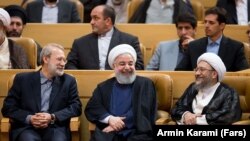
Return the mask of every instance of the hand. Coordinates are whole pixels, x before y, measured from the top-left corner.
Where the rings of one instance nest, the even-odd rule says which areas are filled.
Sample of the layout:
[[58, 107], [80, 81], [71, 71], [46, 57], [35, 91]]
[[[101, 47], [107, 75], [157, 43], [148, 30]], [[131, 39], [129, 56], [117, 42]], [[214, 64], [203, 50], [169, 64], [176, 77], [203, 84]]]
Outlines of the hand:
[[183, 49], [187, 49], [190, 42], [194, 40], [194, 38], [190, 36], [185, 36], [185, 39], [182, 41], [182, 45]]
[[48, 127], [49, 124], [51, 120], [51, 117], [49, 113], [37, 113], [34, 115], [32, 115], [30, 121], [31, 119], [31, 124], [36, 128], [44, 128]]
[[201, 116], [201, 115], [190, 113], [192, 112], [187, 112], [184, 116], [184, 121], [183, 121], [185, 125], [195, 125], [196, 123], [196, 117]]
[[107, 133], [115, 131], [114, 127], [113, 129], [110, 125], [108, 126], [102, 130], [103, 132]]
[[124, 117], [118, 117], [112, 116], [110, 117], [108, 123], [109, 121], [109, 126], [111, 126], [115, 131], [119, 131], [125, 127], [125, 123], [122, 121], [126, 118]]

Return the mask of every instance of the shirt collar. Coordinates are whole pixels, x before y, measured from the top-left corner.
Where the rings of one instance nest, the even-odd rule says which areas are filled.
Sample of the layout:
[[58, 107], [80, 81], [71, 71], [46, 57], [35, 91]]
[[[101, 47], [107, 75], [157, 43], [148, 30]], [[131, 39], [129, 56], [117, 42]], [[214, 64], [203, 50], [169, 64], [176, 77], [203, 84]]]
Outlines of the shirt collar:
[[53, 78], [52, 80], [48, 79], [43, 75], [42, 71], [40, 71], [41, 82], [40, 80], [41, 84], [44, 84], [48, 82], [49, 81], [53, 82]]
[[113, 26], [111, 29], [112, 30], [110, 30], [107, 32], [103, 34], [99, 35], [99, 37], [102, 37], [100, 38], [105, 37], [112, 37], [114, 30]]
[[[215, 42], [217, 45], [221, 45], [220, 44], [222, 38], [222, 34]], [[210, 37], [209, 39], [208, 37], [208, 44], [214, 43], [213, 42]]]
[[46, 0], [43, 0], [44, 6], [49, 8], [53, 8], [56, 7], [59, 1], [60, 0], [57, 0], [55, 4], [51, 5], [48, 5], [46, 2]]

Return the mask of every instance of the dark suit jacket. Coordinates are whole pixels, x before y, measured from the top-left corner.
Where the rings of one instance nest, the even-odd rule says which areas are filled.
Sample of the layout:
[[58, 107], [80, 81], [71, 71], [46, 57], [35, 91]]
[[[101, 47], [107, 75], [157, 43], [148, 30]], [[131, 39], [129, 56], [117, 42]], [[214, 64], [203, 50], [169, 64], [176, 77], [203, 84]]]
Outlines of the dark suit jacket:
[[[67, 57], [68, 62], [66, 65], [66, 69], [91, 69], [96, 70], [100, 69], [99, 65], [98, 40], [98, 36], [95, 34], [91, 33], [89, 34], [81, 37], [75, 40], [74, 40], [72, 48]], [[118, 29], [114, 28], [114, 30], [111, 41], [110, 42], [108, 53], [109, 53], [112, 48], [120, 44], [128, 44], [132, 46], [135, 50], [137, 53], [137, 61], [135, 66], [137, 70], [143, 70], [144, 66], [138, 38], [132, 35], [119, 31]], [[111, 69], [108, 63], [107, 54], [105, 69]]]
[[[236, 5], [235, 0], [218, 0], [216, 5], [217, 7], [221, 7], [225, 9], [226, 10], [228, 15], [227, 16], [227, 23], [230, 24], [238, 24]], [[248, 12], [248, 21], [250, 21], [250, 3], [248, 0], [247, 4]]]
[[[28, 115], [32, 115], [38, 112], [41, 112], [41, 84], [40, 71], [36, 72], [32, 72], [24, 73], [17, 74], [14, 80], [13, 85], [9, 91], [8, 95], [5, 99], [3, 104], [2, 113], [4, 117], [8, 117], [12, 119], [10, 135], [11, 139], [15, 141], [18, 135], [24, 130], [29, 128], [33, 130], [32, 125], [24, 123]], [[76, 80], [71, 75], [63, 74], [62, 76], [54, 78], [52, 85], [52, 89], [50, 98], [49, 109], [48, 113], [53, 113], [56, 117], [56, 121], [54, 125], [55, 128], [63, 128], [68, 132], [68, 136], [70, 139], [70, 133], [69, 126], [70, 118], [73, 117], [80, 116], [82, 111], [81, 108], [81, 103], [78, 94]]]
[[[218, 55], [222, 60], [224, 63], [226, 67], [227, 71], [237, 71], [250, 68], [249, 67], [244, 53], [244, 48], [242, 43], [223, 36], [220, 45]], [[179, 64], [176, 68], [176, 70], [192, 70], [196, 67], [197, 63], [197, 60], [199, 56], [206, 52], [206, 50], [208, 42], [208, 39], [209, 38], [206, 37], [190, 42], [188, 49], [183, 58]]]
[[[58, 23], [77, 23], [81, 22], [80, 19], [80, 17], [77, 11], [76, 5], [72, 2], [68, 0], [59, 0], [58, 5]], [[28, 18], [28, 22], [33, 23], [41, 23], [42, 21], [42, 15], [43, 7], [44, 5], [43, 0], [36, 0], [36, 1], [29, 3], [26, 8]]]

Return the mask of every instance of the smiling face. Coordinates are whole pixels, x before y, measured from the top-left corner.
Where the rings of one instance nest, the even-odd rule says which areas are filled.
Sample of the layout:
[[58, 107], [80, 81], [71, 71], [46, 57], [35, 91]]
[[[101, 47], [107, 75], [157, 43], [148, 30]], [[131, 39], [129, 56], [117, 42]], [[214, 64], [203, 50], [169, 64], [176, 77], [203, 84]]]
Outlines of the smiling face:
[[49, 79], [58, 76], [62, 76], [64, 72], [64, 68], [66, 63], [66, 59], [65, 57], [63, 48], [56, 44], [50, 44], [43, 48], [42, 53], [41, 51], [42, 63], [42, 71], [45, 76]]
[[217, 79], [218, 75], [216, 71], [206, 62], [205, 61], [201, 61], [197, 64], [197, 68], [195, 68], [195, 85], [198, 90], [201, 89], [207, 88], [208, 87], [216, 83], [217, 83]]
[[116, 77], [118, 82], [122, 84], [129, 84], [133, 83], [133, 80], [134, 82], [136, 76], [135, 73], [135, 61], [134, 61], [132, 56], [131, 55], [126, 53], [127, 54], [122, 54], [118, 56], [115, 60], [113, 66], [114, 64], [114, 69]]

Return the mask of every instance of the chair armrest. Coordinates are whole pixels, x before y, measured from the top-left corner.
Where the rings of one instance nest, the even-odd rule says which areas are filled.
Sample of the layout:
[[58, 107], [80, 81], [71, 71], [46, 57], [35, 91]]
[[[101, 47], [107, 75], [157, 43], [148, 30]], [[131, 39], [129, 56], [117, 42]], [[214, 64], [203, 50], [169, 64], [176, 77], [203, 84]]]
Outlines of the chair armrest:
[[158, 119], [157, 119], [155, 123], [157, 125], [167, 125], [170, 120], [171, 119], [163, 117]]
[[88, 126], [89, 124], [89, 131], [94, 131], [96, 127], [97, 126], [93, 123], [89, 122]]
[[157, 117], [160, 118], [170, 118], [170, 114], [168, 112], [161, 110], [157, 110]]
[[[78, 131], [80, 126], [80, 122], [79, 117], [73, 117], [72, 119], [71, 117], [70, 124], [70, 130], [73, 131]], [[2, 118], [1, 121], [1, 132], [9, 132], [10, 128], [10, 119], [8, 118]]]
[[231, 125], [250, 125], [250, 120], [242, 120], [240, 121], [235, 122]]
[[72, 117], [70, 121], [70, 130], [73, 131], [78, 131], [80, 126], [80, 122], [79, 117]]
[[4, 118], [4, 116], [1, 120], [1, 132], [9, 132], [10, 128], [10, 119], [8, 118]]

